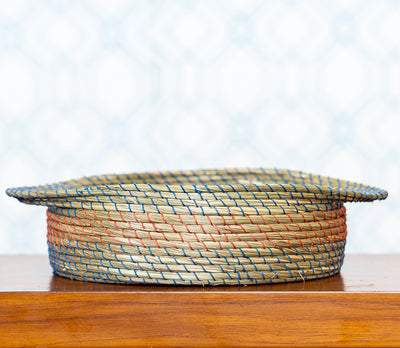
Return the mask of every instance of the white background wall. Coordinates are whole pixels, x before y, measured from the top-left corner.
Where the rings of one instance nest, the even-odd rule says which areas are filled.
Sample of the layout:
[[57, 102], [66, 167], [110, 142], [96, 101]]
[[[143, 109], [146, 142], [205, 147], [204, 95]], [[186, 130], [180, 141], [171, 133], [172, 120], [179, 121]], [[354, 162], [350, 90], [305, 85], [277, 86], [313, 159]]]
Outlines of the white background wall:
[[399, 214], [400, 144], [400, 1], [220, 1], [32, 1], [0, 0], [0, 253], [46, 253], [45, 209], [23, 205], [3, 194], [7, 187], [42, 184], [93, 174], [152, 170], [241, 166], [258, 166], [296, 169], [358, 181], [387, 189], [390, 194], [388, 201], [348, 205], [349, 225], [348, 252], [377, 253], [400, 252]]

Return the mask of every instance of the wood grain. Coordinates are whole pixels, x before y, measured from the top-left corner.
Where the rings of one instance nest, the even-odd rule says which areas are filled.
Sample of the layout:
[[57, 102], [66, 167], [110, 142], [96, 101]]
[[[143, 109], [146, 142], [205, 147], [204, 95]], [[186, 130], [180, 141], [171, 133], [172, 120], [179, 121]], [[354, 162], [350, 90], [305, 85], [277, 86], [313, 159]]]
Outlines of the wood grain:
[[34, 302], [31, 294], [21, 293], [9, 295], [5, 302], [3, 297], [0, 306], [0, 341], [6, 346], [50, 345], [59, 346], [182, 346], [219, 346], [223, 347], [248, 346], [326, 346], [330, 347], [346, 345], [363, 347], [370, 346], [397, 346], [400, 341], [400, 295], [387, 293], [383, 302], [379, 294], [294, 293], [181, 293], [97, 293], [90, 296], [84, 293], [64, 294], [44, 293], [36, 294]]
[[[342, 275], [321, 281], [287, 284], [291, 289], [273, 286], [229, 288], [172, 287], [130, 286], [126, 287], [78, 282], [52, 276], [49, 269], [38, 268], [41, 263], [37, 257], [14, 257], [14, 264], [34, 265], [22, 268], [12, 276], [5, 270], [5, 261], [10, 261], [10, 257], [0, 257], [0, 339], [0, 345], [8, 347], [37, 346], [72, 347], [106, 346], [171, 347], [247, 347], [260, 346], [280, 347], [284, 346], [365, 347], [400, 346], [400, 287], [393, 291], [393, 285], [377, 290], [379, 283], [393, 280], [399, 282], [400, 272], [384, 274], [376, 264], [387, 262], [387, 257], [357, 256], [346, 260], [351, 271], [343, 271]], [[22, 278], [26, 268], [32, 273], [41, 274], [40, 279], [49, 282], [39, 291], [33, 289], [37, 284], [33, 283], [31, 290], [26, 290], [30, 278], [20, 281], [19, 289], [9, 290], [9, 284], [17, 286], [18, 282], [2, 283], [6, 276]], [[354, 291], [350, 278], [356, 283], [358, 273], [363, 274], [366, 258], [371, 262], [375, 261], [376, 274], [369, 272], [362, 291]], [[400, 261], [400, 256], [388, 256], [396, 261]], [[309, 283], [315, 283], [311, 288], [303, 288]]]

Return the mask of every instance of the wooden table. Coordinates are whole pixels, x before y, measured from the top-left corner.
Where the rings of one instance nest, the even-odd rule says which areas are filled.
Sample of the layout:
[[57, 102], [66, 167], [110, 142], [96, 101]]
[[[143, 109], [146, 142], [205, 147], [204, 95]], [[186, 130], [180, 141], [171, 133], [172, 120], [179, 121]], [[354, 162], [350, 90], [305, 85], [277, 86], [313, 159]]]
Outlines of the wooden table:
[[333, 347], [400, 346], [400, 255], [347, 255], [341, 274], [327, 279], [298, 283], [257, 286], [205, 287], [135, 286], [108, 285], [67, 280], [52, 274], [46, 256], [0, 256], [0, 345], [9, 347], [18, 346], [142, 346], [153, 347], [172, 346], [179, 347], [202, 346], [206, 347], [267, 346], [326, 346]]

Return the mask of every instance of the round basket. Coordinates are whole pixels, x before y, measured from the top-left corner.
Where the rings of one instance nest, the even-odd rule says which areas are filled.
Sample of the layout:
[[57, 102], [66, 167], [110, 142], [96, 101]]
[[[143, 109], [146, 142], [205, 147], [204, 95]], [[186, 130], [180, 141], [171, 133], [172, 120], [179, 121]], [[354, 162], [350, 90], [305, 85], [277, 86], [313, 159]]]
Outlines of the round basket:
[[339, 272], [343, 262], [347, 232], [345, 202], [385, 199], [388, 192], [371, 186], [297, 171], [258, 168], [254, 169], [236, 169], [159, 172], [93, 176], [43, 186], [10, 188], [6, 193], [24, 203], [47, 206], [48, 246], [51, 265], [57, 275], [79, 280], [109, 283], [132, 284], [220, 285], [257, 284], [303, 281], [331, 276]]

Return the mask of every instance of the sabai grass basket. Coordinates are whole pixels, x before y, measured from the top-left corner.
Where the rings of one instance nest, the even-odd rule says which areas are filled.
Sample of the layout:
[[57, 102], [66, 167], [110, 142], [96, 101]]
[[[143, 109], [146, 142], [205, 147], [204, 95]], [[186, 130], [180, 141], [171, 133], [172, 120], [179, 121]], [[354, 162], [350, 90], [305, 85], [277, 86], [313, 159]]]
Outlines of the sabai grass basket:
[[277, 283], [310, 280], [331, 276], [339, 272], [343, 262], [347, 232], [345, 202], [371, 201], [387, 198], [387, 192], [370, 186], [297, 171], [258, 168], [254, 169], [236, 169], [159, 172], [93, 176], [44, 186], [9, 188], [6, 193], [24, 203], [47, 206], [48, 247], [51, 266], [57, 275], [78, 280], [109, 283], [131, 284], [224, 285]]

